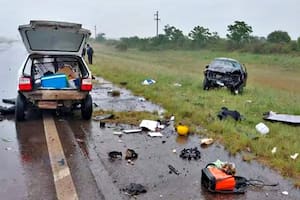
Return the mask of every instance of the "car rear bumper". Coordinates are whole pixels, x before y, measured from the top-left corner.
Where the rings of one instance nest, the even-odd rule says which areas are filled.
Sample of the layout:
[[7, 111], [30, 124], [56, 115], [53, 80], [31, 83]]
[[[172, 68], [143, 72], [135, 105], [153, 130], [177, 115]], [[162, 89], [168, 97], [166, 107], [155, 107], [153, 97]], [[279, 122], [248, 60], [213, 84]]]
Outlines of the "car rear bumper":
[[87, 91], [69, 90], [35, 90], [37, 91], [22, 92], [22, 93], [29, 101], [44, 100], [81, 100], [85, 98], [89, 92]]

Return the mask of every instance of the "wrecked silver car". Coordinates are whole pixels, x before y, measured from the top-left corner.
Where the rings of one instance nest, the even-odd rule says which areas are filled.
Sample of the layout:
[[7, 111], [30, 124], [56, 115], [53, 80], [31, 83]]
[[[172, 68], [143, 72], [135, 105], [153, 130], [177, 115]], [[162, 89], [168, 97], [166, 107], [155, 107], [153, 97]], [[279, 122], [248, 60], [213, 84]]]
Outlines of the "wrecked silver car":
[[216, 58], [208, 65], [207, 65], [204, 71], [203, 89], [208, 90], [212, 88], [222, 87], [226, 87], [231, 90], [234, 94], [238, 94], [243, 92], [243, 88], [246, 86], [247, 76], [247, 72], [245, 67], [236, 60], [229, 58]]
[[16, 105], [15, 116], [17, 121], [21, 121], [25, 119], [25, 113], [31, 107], [36, 107], [40, 109], [72, 110], [80, 106], [82, 117], [84, 119], [90, 119], [92, 115], [92, 98], [89, 93], [92, 89], [92, 75], [87, 65], [81, 55], [83, 49], [87, 39], [90, 35], [90, 31], [81, 27], [83, 25], [74, 23], [51, 21], [30, 21], [30, 24], [20, 25], [19, 30], [24, 44], [28, 52], [28, 55], [24, 63], [20, 68], [19, 72], [18, 95], [16, 101]]

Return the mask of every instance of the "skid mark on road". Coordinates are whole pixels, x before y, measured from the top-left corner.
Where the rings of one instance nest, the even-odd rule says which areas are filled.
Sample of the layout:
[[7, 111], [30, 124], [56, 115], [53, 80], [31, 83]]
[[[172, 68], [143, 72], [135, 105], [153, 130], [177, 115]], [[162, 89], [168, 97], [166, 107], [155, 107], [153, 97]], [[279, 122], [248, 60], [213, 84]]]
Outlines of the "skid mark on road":
[[44, 114], [43, 117], [45, 134], [46, 138], [49, 155], [53, 174], [57, 197], [59, 200], [66, 199], [78, 199], [77, 193], [71, 176], [69, 167], [68, 166], [58, 134], [53, 118], [50, 115]]

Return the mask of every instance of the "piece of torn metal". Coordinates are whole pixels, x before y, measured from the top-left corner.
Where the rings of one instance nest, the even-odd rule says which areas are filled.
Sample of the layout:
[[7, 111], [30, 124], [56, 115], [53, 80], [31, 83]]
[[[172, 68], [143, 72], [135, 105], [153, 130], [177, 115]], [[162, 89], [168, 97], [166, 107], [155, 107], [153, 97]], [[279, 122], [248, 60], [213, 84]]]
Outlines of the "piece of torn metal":
[[173, 173], [177, 175], [180, 175], [180, 172], [173, 166], [169, 164], [168, 167], [170, 171], [169, 172], [170, 174]]
[[152, 137], [163, 137], [163, 134], [159, 132], [148, 132], [148, 135]]
[[158, 129], [159, 123], [158, 121], [150, 120], [142, 120], [142, 121], [139, 126], [141, 128], [145, 128], [151, 131], [156, 131], [157, 127]]
[[130, 161], [135, 160], [138, 158], [138, 154], [132, 149], [128, 149], [126, 150], [125, 159], [128, 160], [132, 160]]
[[100, 115], [93, 117], [93, 120], [96, 121], [100, 121], [106, 119], [111, 119], [115, 116], [112, 114], [108, 114], [104, 115]]
[[197, 160], [201, 158], [201, 153], [196, 146], [195, 148], [191, 148], [187, 149], [185, 148], [181, 151], [180, 156], [183, 160], [184, 159], [193, 160], [191, 159]]
[[10, 114], [14, 114], [15, 112], [15, 106], [8, 107], [0, 106], [0, 113], [3, 115]]
[[109, 158], [110, 160], [121, 159], [122, 157], [122, 152], [114, 151], [112, 151], [108, 153]]
[[16, 103], [16, 99], [14, 98], [12, 99], [2, 99], [2, 102], [5, 103], [15, 105]]
[[143, 130], [141, 129], [129, 129], [127, 130], [123, 130], [123, 133], [128, 134], [141, 132]]
[[300, 125], [300, 115], [281, 114], [277, 114], [276, 112], [271, 111], [267, 113], [265, 113], [263, 118], [264, 120], [275, 121], [291, 124], [293, 124]]
[[146, 193], [147, 191], [146, 189], [143, 185], [134, 183], [130, 183], [129, 185], [122, 189], [122, 190], [130, 195], [138, 195], [142, 193]]
[[115, 131], [114, 130], [113, 135], [118, 135], [119, 136], [123, 134], [123, 132], [119, 131]]

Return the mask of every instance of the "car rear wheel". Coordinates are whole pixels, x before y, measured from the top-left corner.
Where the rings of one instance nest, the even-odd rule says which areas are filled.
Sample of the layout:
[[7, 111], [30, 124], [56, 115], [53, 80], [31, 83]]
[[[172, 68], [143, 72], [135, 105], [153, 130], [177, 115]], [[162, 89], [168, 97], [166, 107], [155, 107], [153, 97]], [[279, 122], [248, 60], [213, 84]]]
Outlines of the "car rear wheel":
[[91, 119], [92, 114], [93, 110], [92, 99], [91, 95], [87, 95], [85, 99], [82, 101], [81, 106], [81, 114], [83, 119], [87, 120]]
[[26, 102], [23, 96], [19, 94], [18, 95], [16, 101], [15, 113], [15, 117], [16, 121], [23, 121], [25, 118], [25, 114]]

